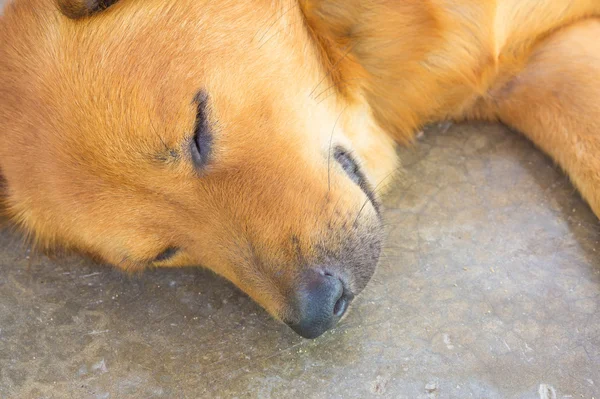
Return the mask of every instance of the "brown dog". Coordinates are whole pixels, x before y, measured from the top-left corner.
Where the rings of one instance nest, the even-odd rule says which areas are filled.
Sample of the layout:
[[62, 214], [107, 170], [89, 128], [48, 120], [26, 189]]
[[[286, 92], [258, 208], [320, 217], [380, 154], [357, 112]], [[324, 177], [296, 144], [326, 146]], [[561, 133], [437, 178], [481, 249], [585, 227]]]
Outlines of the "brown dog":
[[17, 0], [8, 4], [0, 23], [0, 164], [3, 205], [9, 217], [44, 251], [58, 246], [79, 250], [130, 271], [153, 266], [203, 265], [232, 281], [270, 312], [306, 337], [316, 337], [334, 325], [343, 315], [351, 299], [363, 289], [376, 267], [381, 243], [381, 222], [377, 195], [396, 169], [395, 142], [408, 143], [421, 125], [435, 120], [497, 119], [524, 132], [566, 170], [596, 214], [600, 215], [600, 26], [599, 0], [485, 0], [294, 0], [148, 1]]

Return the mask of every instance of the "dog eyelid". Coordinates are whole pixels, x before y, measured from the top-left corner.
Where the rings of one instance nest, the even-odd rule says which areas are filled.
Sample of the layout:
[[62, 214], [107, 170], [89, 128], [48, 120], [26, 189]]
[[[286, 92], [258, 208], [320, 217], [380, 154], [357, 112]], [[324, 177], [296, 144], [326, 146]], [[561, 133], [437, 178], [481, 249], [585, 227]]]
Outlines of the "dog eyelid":
[[203, 169], [209, 161], [212, 144], [212, 137], [209, 124], [207, 117], [207, 111], [208, 95], [203, 89], [196, 94], [194, 99], [194, 103], [196, 106], [196, 119], [194, 127], [194, 134], [190, 146], [191, 157], [194, 164], [197, 169]]
[[180, 248], [172, 246], [167, 248], [153, 258], [152, 262], [164, 262], [171, 259], [172, 258], [179, 253], [180, 249]]

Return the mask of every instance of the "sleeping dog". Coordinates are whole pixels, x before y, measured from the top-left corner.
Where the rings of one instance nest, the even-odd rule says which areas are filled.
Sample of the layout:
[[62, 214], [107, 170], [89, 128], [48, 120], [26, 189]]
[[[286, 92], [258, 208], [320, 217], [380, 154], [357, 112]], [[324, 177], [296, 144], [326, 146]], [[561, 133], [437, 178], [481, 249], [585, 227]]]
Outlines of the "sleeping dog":
[[39, 250], [73, 249], [131, 272], [155, 266], [203, 265], [231, 281], [273, 315], [306, 338], [315, 338], [335, 325], [368, 282], [378, 262], [382, 240], [380, 196], [398, 169], [396, 145], [410, 144], [421, 126], [438, 120], [482, 120], [502, 122], [522, 132], [564, 169], [596, 214], [600, 215], [600, 16], [599, 0], [246, 0], [12, 0], [0, 20], [0, 195], [3, 211]]

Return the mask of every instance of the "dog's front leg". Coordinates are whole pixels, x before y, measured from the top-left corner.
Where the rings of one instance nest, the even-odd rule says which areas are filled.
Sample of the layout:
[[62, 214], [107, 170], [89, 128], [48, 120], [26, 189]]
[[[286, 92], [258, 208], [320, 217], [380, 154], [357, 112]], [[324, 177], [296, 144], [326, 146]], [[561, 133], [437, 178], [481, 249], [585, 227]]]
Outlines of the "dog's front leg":
[[547, 153], [565, 170], [598, 217], [600, 217], [600, 19], [592, 19], [579, 22], [552, 35], [536, 47], [523, 71], [493, 91], [491, 104], [500, 120], [522, 132]]

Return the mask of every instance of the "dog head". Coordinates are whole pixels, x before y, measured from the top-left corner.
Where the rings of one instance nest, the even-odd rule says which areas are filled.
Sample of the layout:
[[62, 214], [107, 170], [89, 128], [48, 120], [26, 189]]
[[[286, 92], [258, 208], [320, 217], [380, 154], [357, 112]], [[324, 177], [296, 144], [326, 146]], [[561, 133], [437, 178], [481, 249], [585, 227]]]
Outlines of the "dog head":
[[[375, 269], [381, 247], [381, 222], [375, 190], [381, 171], [360, 153], [362, 148], [373, 147], [366, 132], [355, 131], [365, 124], [343, 114], [352, 105], [336, 95], [315, 97], [315, 88], [329, 85], [319, 45], [311, 36], [299, 6], [293, 2], [253, 1], [132, 1], [104, 2], [20, 0], [8, 6], [0, 25], [0, 169], [5, 181], [3, 200], [7, 213], [43, 249], [58, 245], [76, 249], [130, 271], [153, 266], [203, 265], [230, 280], [272, 314], [306, 337], [316, 337], [334, 325], [344, 314], [352, 298], [364, 288]], [[376, 156], [393, 163], [393, 145], [386, 143]]]

